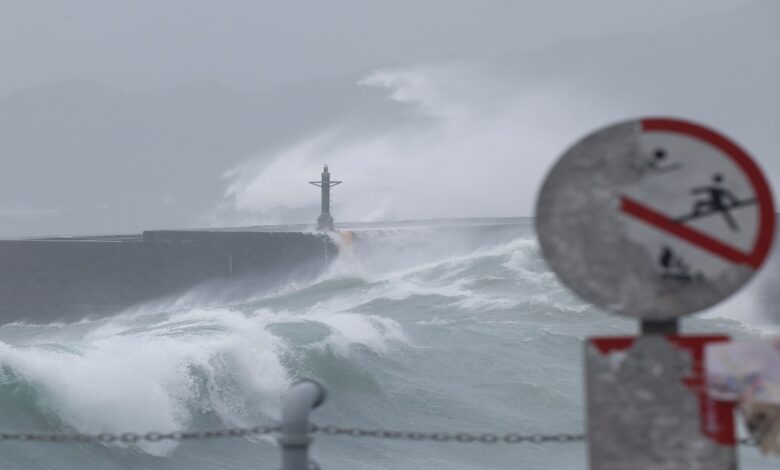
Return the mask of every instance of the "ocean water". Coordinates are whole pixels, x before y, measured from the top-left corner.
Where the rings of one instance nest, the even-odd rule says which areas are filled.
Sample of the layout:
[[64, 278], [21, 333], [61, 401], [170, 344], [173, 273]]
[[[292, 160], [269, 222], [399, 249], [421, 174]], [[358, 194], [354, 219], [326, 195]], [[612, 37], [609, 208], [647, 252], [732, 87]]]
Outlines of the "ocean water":
[[[147, 432], [263, 424], [277, 421], [282, 394], [300, 377], [319, 377], [330, 387], [327, 402], [313, 413], [315, 423], [397, 430], [548, 433], [583, 431], [582, 342], [587, 336], [634, 333], [636, 323], [597, 311], [564, 289], [543, 262], [530, 225], [508, 229], [457, 232], [437, 229], [373, 230], [362, 232], [351, 246], [345, 248], [326, 274], [269, 291], [246, 286], [244, 295], [229, 302], [214, 300], [200, 291], [176, 299], [146, 305], [111, 317], [69, 324], [0, 326], [0, 431]], [[204, 441], [100, 445], [95, 444], [0, 442], [0, 467], [8, 469], [278, 469], [280, 452], [269, 438], [236, 438]], [[311, 454], [323, 469], [586, 469], [585, 444], [470, 444], [405, 442], [316, 435]], [[749, 309], [761, 309], [749, 288], [725, 308], [683, 321], [684, 332], [726, 332], [738, 337], [758, 337], [768, 333]], [[753, 449], [741, 449], [742, 469], [775, 469], [780, 461], [761, 457]]]

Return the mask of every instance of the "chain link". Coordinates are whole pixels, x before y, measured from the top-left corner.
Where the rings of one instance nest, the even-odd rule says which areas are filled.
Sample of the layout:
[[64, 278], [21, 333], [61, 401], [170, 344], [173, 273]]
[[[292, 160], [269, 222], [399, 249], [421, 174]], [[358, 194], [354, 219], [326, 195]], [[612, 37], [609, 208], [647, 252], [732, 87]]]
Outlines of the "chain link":
[[312, 425], [311, 432], [334, 436], [360, 437], [413, 441], [421, 441], [443, 443], [451, 442], [460, 443], [479, 443], [486, 444], [507, 443], [511, 444], [524, 443], [540, 444], [545, 443], [564, 443], [579, 442], [585, 439], [584, 434], [559, 433], [555, 434], [525, 434], [509, 433], [501, 434], [497, 433], [439, 432], [399, 431], [341, 427], [330, 425], [324, 426]]
[[66, 442], [91, 443], [102, 443], [106, 444], [115, 443], [133, 444], [141, 441], [150, 442], [224, 438], [267, 435], [279, 432], [281, 428], [277, 425], [271, 426], [258, 426], [246, 428], [232, 428], [211, 430], [189, 431], [178, 431], [166, 433], [157, 432], [137, 433], [130, 432], [120, 433], [100, 433], [96, 434], [80, 433], [58, 433], [0, 432], [0, 441]]
[[[564, 433], [544, 434], [446, 432], [433, 432], [381, 430], [311, 424], [310, 432], [324, 435], [425, 442], [448, 443], [512, 444], [529, 443], [535, 444], [583, 442], [587, 436], [583, 434]], [[100, 433], [96, 434], [80, 433], [56, 433], [0, 432], [0, 441], [58, 442], [97, 443], [109, 444], [114, 443], [132, 444], [140, 442], [178, 441], [189, 440], [228, 438], [269, 435], [281, 432], [279, 424], [244, 428], [232, 428], [209, 430], [189, 431], [133, 433]], [[737, 440], [739, 445], [755, 447], [758, 443], [750, 437]]]

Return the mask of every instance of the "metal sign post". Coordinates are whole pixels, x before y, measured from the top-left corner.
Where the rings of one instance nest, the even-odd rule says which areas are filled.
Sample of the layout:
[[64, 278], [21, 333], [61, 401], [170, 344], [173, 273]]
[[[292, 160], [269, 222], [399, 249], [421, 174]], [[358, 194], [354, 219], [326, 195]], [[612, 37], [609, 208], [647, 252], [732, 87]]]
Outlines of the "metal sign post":
[[705, 391], [703, 349], [707, 343], [729, 341], [725, 336], [677, 336], [677, 318], [711, 307], [735, 292], [751, 278], [770, 252], [774, 229], [774, 210], [770, 189], [757, 165], [739, 146], [713, 130], [690, 122], [673, 119], [648, 118], [615, 124], [586, 136], [567, 151], [548, 174], [537, 201], [536, 226], [543, 254], [563, 283], [580, 296], [605, 310], [641, 321], [640, 338], [591, 338], [585, 345], [586, 381], [590, 467], [594, 469], [736, 469], [733, 404], [711, 399]]

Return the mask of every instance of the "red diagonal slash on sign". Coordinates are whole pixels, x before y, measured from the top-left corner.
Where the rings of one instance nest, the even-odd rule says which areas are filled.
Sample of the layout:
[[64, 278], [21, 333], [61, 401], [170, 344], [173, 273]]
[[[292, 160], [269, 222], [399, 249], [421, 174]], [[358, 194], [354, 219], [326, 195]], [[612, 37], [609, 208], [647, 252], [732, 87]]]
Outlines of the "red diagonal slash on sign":
[[630, 215], [649, 225], [678, 237], [702, 249], [734, 263], [745, 264], [755, 269], [759, 267], [762, 259], [758, 259], [751, 253], [745, 253], [721, 242], [705, 233], [674, 220], [650, 207], [622, 195], [621, 200], [621, 211]]

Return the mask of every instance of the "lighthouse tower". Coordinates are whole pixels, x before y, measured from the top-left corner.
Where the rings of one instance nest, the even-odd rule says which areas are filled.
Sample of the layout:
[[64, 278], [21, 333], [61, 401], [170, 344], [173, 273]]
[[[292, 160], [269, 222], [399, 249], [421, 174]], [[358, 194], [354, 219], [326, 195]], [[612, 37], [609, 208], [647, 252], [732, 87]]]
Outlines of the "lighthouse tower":
[[327, 164], [326, 164], [321, 175], [321, 181], [310, 181], [309, 183], [321, 188], [321, 213], [317, 220], [317, 231], [334, 231], [333, 219], [330, 213], [330, 188], [342, 183], [342, 181], [331, 181]]

